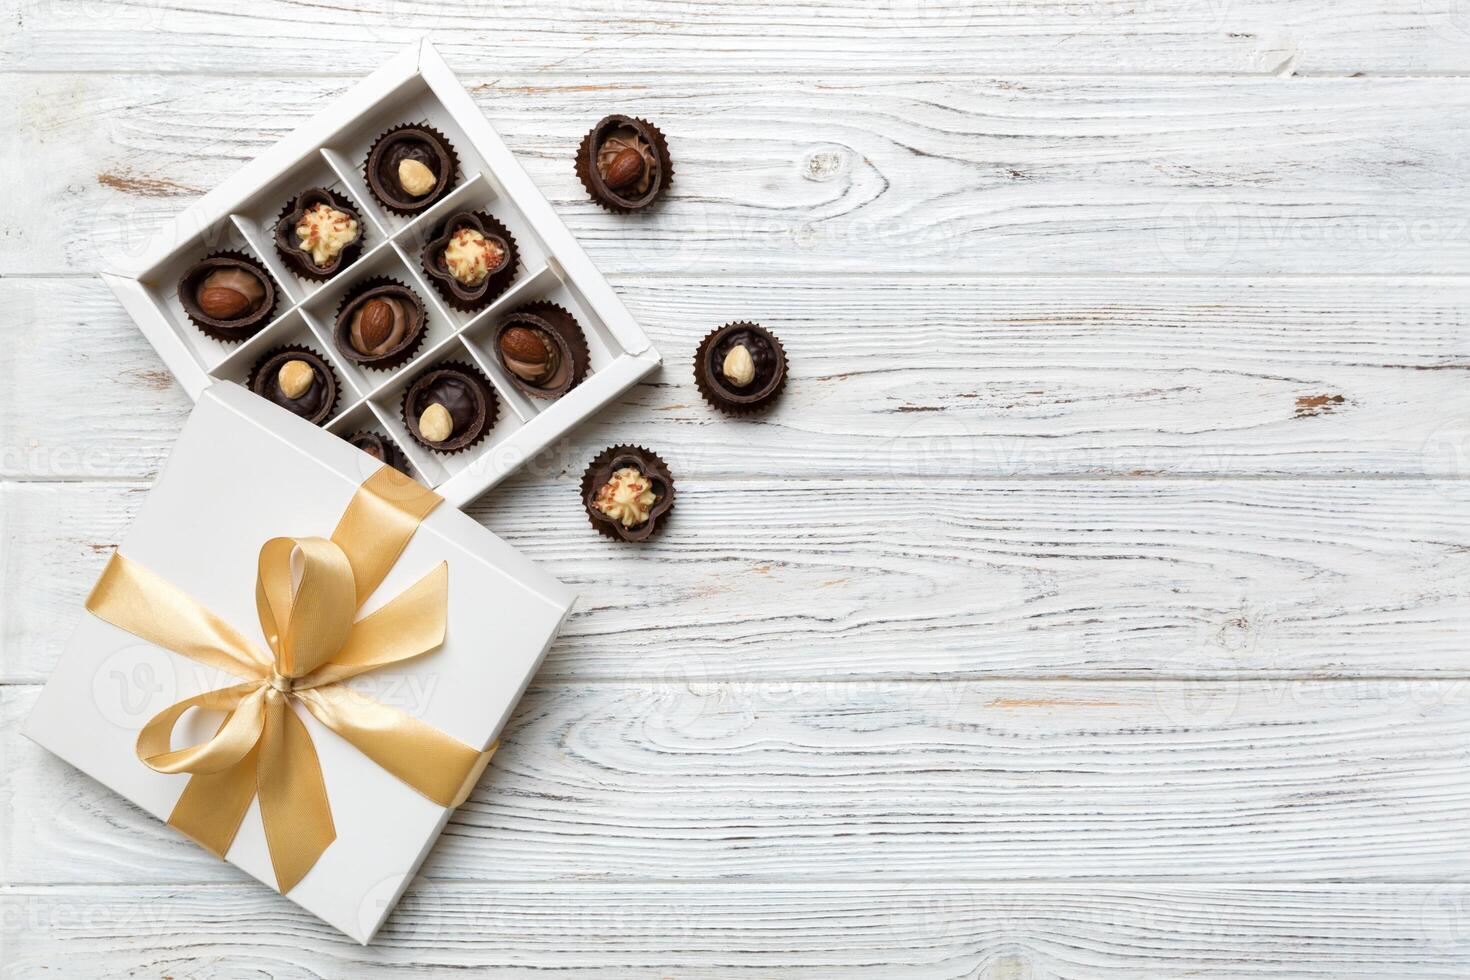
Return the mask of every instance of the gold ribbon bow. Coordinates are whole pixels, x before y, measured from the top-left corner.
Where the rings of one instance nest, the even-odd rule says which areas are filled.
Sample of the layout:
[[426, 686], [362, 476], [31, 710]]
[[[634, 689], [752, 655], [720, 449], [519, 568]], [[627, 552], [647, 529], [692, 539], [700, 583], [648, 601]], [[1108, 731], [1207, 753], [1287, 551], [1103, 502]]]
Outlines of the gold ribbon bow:
[[[480, 752], [404, 712], [347, 689], [342, 682], [363, 673], [411, 659], [441, 646], [446, 628], [448, 573], [444, 563], [372, 614], [354, 623], [357, 609], [384, 578], [421, 522], [442, 498], [385, 465], [359, 487], [330, 539], [277, 537], [266, 542], [259, 555], [255, 602], [270, 657], [183, 590], [115, 552], [87, 601], [89, 612], [147, 641], [244, 679], [244, 683], [183, 699], [152, 718], [139, 734], [135, 751], [156, 772], [193, 774], [167, 821], [221, 858], [226, 854], [253, 799], [259, 795], [261, 816], [279, 891], [290, 892], [337, 836], [317, 755], [308, 728], [288, 702], [294, 701], [386, 770], [442, 807], [459, 806], [472, 790], [496, 746]], [[226, 712], [224, 721], [210, 740], [174, 751], [171, 747], [175, 724], [191, 708]]]

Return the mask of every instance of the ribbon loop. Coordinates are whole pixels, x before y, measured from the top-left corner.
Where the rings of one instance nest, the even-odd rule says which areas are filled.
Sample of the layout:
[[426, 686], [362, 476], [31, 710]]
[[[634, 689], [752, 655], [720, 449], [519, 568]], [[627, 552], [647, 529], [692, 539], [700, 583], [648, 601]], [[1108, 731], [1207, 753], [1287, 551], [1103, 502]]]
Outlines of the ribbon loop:
[[[349, 691], [341, 683], [354, 676], [419, 656], [442, 646], [447, 623], [448, 569], [443, 563], [370, 615], [354, 623], [358, 608], [377, 588], [440, 497], [386, 466], [360, 485], [331, 537], [276, 537], [262, 545], [257, 565], [256, 606], [269, 657], [186, 593], [145, 568], [115, 553], [86, 603], [90, 612], [149, 642], [245, 679], [245, 683], [189, 697], [160, 712], [138, 733], [137, 756], [157, 772], [192, 774], [168, 821], [221, 857], [227, 852], [253, 799], [257, 797], [278, 888], [284, 893], [302, 879], [337, 835], [315, 746], [292, 701], [412, 788], [443, 806], [458, 806], [470, 792], [495, 748], [480, 752], [404, 712]], [[173, 749], [173, 731], [182, 717], [194, 708], [226, 713], [214, 736], [196, 745]]]

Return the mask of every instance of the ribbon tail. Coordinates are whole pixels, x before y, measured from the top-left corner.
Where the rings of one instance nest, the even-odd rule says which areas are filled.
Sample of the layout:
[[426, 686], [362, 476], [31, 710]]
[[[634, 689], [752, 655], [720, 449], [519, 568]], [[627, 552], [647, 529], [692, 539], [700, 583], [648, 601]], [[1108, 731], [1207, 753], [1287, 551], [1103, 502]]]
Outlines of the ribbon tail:
[[233, 767], [218, 772], [197, 774], [191, 777], [168, 819], [168, 823], [222, 859], [227, 853], [256, 794], [257, 772], [257, 751], [253, 750]]
[[361, 485], [346, 509], [330, 539], [347, 555], [353, 571], [358, 607], [372, 594], [395, 563], [425, 517], [442, 501], [441, 497], [385, 464]]
[[263, 827], [280, 893], [287, 893], [307, 874], [327, 847], [337, 838], [320, 764], [308, 730], [282, 694], [272, 691], [266, 701], [265, 726], [258, 750], [257, 784]]
[[373, 700], [339, 685], [295, 692], [311, 714], [391, 774], [437, 804], [450, 808], [459, 806], [469, 796], [498, 745], [498, 741], [482, 752], [402, 711]]

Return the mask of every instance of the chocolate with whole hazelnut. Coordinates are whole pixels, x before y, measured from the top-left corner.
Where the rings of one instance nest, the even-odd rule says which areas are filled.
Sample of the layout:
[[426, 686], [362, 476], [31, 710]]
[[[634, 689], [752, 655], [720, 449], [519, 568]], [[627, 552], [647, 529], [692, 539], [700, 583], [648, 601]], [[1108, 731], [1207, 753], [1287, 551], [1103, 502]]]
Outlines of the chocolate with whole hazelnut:
[[236, 342], [252, 336], [268, 323], [276, 303], [277, 293], [275, 283], [263, 267], [253, 259], [240, 253], [228, 252], [213, 255], [192, 266], [180, 279], [178, 287], [179, 301], [189, 319], [205, 334], [223, 341]]
[[427, 315], [423, 302], [412, 289], [394, 280], [379, 278], [362, 283], [345, 297], [337, 312], [334, 339], [339, 352], [350, 361], [374, 369], [392, 368], [408, 360], [421, 343], [426, 329]]
[[252, 369], [247, 384], [252, 391], [314, 424], [321, 425], [329, 419], [339, 397], [339, 385], [335, 373], [328, 362], [316, 351], [306, 347], [290, 346], [273, 350], [260, 359]]
[[389, 211], [406, 216], [421, 213], [446, 195], [453, 188], [458, 162], [457, 156], [446, 137], [433, 127], [417, 124], [404, 124], [387, 131], [374, 142], [364, 165], [364, 177], [373, 196]]
[[460, 452], [479, 442], [492, 428], [498, 414], [498, 401], [488, 381], [478, 370], [463, 363], [449, 362], [427, 369], [415, 378], [405, 393], [402, 404], [402, 417], [410, 436], [427, 448], [442, 453]]
[[549, 399], [559, 397], [580, 383], [586, 376], [590, 359], [585, 337], [575, 318], [564, 308], [548, 302], [537, 302], [521, 307], [504, 316], [494, 332], [495, 351], [501, 363], [518, 389], [532, 397]]
[[576, 172], [592, 199], [607, 210], [623, 213], [641, 210], [653, 204], [667, 189], [673, 178], [673, 167], [665, 139], [657, 127], [645, 120], [623, 115], [610, 115], [599, 121], [580, 143], [576, 161]]
[[590, 522], [597, 531], [614, 540], [630, 542], [646, 540], [659, 530], [660, 521], [673, 507], [675, 495], [673, 480], [664, 462], [649, 450], [635, 446], [613, 446], [598, 455], [585, 471], [581, 485], [582, 500]]
[[697, 349], [694, 361], [694, 372], [696, 384], [704, 398], [716, 408], [733, 415], [748, 414], [768, 407], [783, 390], [787, 373], [787, 363], [784, 349], [775, 335], [758, 324], [747, 322], [735, 322], [724, 325], [706, 336]]

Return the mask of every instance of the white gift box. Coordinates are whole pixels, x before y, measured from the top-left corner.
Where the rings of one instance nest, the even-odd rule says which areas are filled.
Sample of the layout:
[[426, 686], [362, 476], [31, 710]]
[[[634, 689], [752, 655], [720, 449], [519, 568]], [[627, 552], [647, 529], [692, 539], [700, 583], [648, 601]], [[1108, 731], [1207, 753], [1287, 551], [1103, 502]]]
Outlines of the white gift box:
[[[458, 508], [473, 499], [602, 409], [660, 363], [659, 353], [451, 71], [426, 40], [394, 58], [160, 229], [142, 255], [113, 262], [103, 277], [192, 398], [217, 379], [243, 383], [262, 354], [287, 343], [311, 346], [331, 361], [343, 387], [341, 402], [324, 428], [344, 437], [364, 428], [383, 431], [406, 453], [414, 476]], [[464, 314], [448, 306], [419, 269], [420, 250], [442, 220], [464, 210], [487, 212], [510, 228], [521, 252], [520, 267], [508, 290], [482, 311]], [[494, 350], [495, 327], [507, 312], [534, 301], [549, 301], [569, 310], [581, 325], [591, 357], [587, 378], [553, 402], [527, 396], [514, 386]], [[179, 276], [209, 254], [221, 250], [243, 251], [262, 262], [283, 294], [272, 323], [243, 343], [226, 344], [202, 334], [187, 318], [176, 294]], [[430, 452], [408, 436], [399, 412], [405, 389], [423, 369], [451, 360], [474, 364], [488, 377], [500, 400], [499, 419], [482, 443], [458, 455]], [[364, 370], [337, 354], [332, 337], [337, 305], [354, 285], [375, 276], [390, 276], [413, 288], [429, 309], [425, 342], [409, 362], [391, 371]], [[446, 135], [461, 161], [453, 191], [422, 214], [408, 219], [389, 212], [372, 198], [362, 173], [368, 150], [379, 135], [400, 123], [428, 124]], [[272, 247], [272, 228], [283, 207], [309, 186], [337, 190], [356, 203], [366, 225], [363, 256], [324, 284], [302, 279], [288, 270]], [[571, 176], [576, 146], [567, 146], [566, 169]]]
[[[377, 465], [358, 449], [237, 386], [220, 383], [204, 390], [158, 482], [118, 550], [178, 586], [265, 649], [254, 603], [258, 549], [271, 537], [329, 536], [350, 499]], [[572, 606], [575, 595], [472, 519], [445, 502], [424, 520], [383, 582], [358, 613], [365, 615], [403, 591], [444, 560], [449, 564], [448, 634], [441, 648], [410, 661], [363, 675], [348, 683], [376, 700], [401, 709], [469, 745], [483, 750], [494, 742]], [[79, 609], [81, 619], [23, 731], [29, 737], [157, 817], [167, 819], [190, 777], [155, 773], [135, 755], [136, 734], [155, 713], [186, 697], [238, 683], [238, 679], [158, 647]], [[287, 897], [361, 943], [369, 941], [404, 890], [451, 813], [396, 779], [294, 703], [316, 745], [338, 837]], [[247, 814], [226, 860], [276, 888], [257, 801]], [[174, 747], [208, 740], [219, 723], [219, 714], [194, 712], [179, 725]]]

